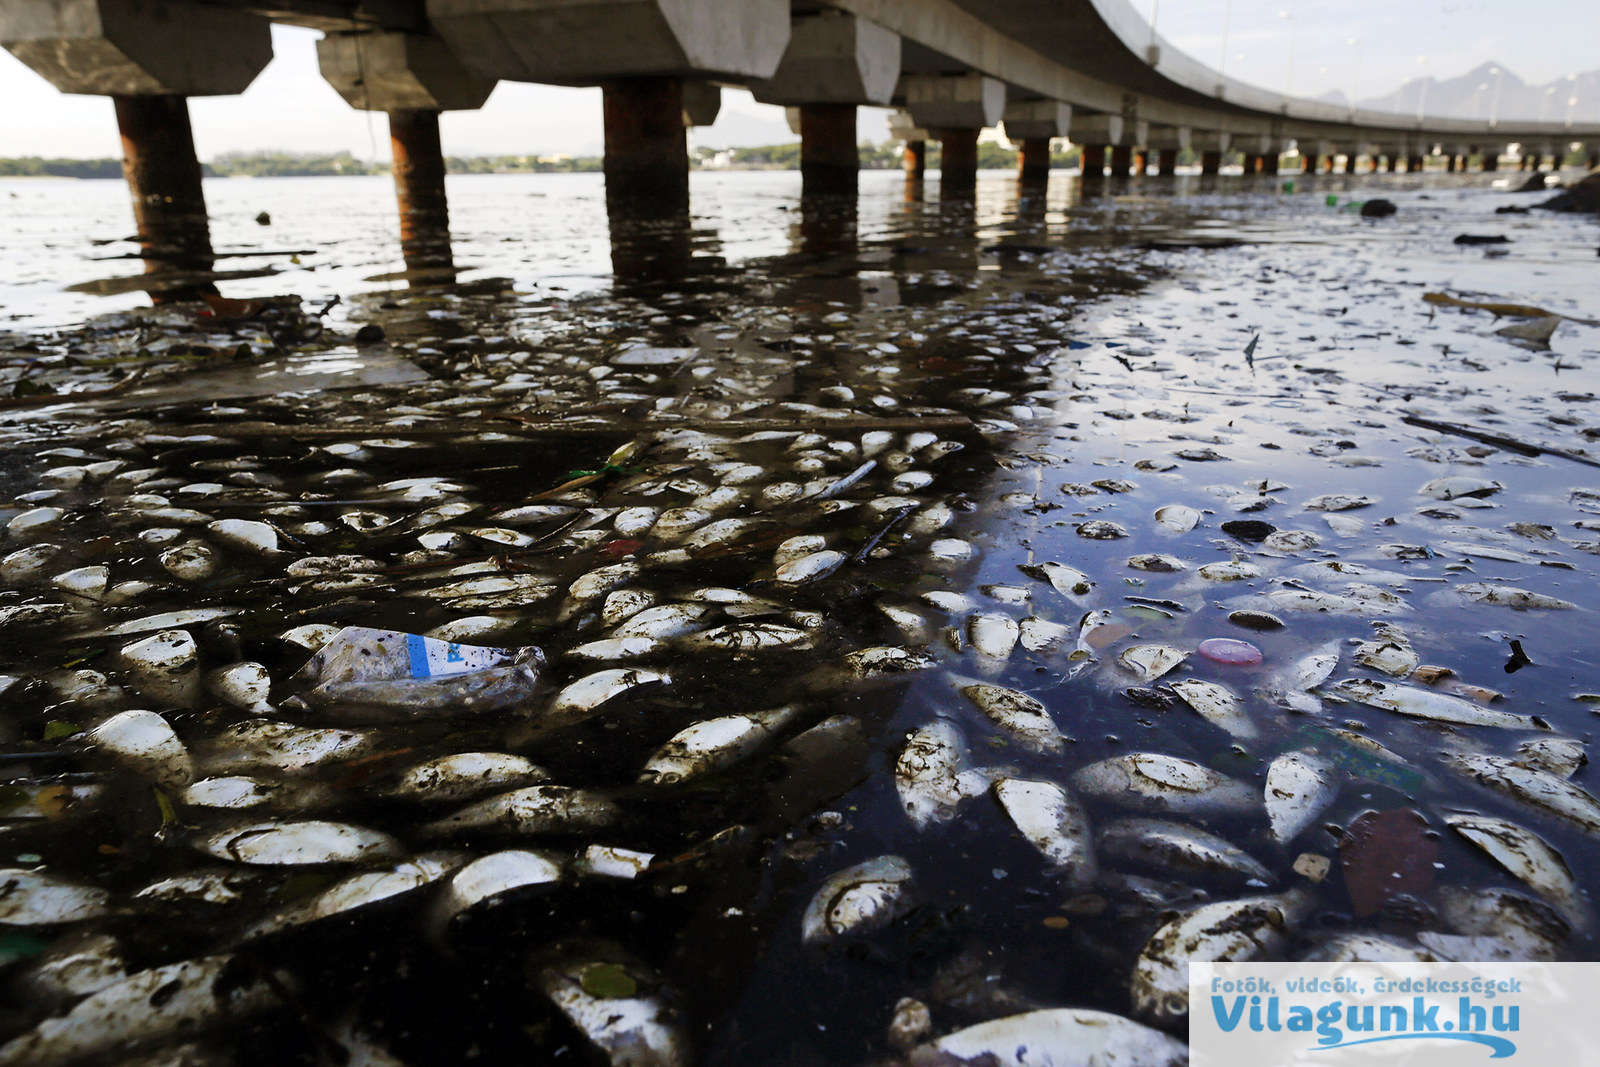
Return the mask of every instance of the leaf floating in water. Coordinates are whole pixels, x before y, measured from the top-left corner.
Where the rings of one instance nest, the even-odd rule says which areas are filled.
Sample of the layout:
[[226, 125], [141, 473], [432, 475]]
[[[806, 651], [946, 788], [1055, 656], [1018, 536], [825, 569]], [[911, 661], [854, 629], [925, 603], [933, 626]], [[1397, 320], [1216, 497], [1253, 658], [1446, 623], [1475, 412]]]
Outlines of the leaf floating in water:
[[580, 976], [580, 983], [583, 990], [592, 996], [608, 999], [617, 999], [630, 997], [636, 994], [638, 989], [637, 981], [620, 965], [613, 963], [595, 963], [584, 968]]
[[1348, 892], [1356, 915], [1362, 917], [1374, 914], [1394, 895], [1424, 893], [1434, 882], [1438, 842], [1429, 834], [1426, 820], [1416, 810], [1407, 808], [1381, 812], [1367, 811], [1353, 822], [1340, 846], [1341, 863]]
[[1259, 333], [1252, 336], [1252, 338], [1245, 348], [1244, 353], [1247, 364], [1253, 372], [1254, 364], [1254, 357], [1258, 344], [1260, 335]]

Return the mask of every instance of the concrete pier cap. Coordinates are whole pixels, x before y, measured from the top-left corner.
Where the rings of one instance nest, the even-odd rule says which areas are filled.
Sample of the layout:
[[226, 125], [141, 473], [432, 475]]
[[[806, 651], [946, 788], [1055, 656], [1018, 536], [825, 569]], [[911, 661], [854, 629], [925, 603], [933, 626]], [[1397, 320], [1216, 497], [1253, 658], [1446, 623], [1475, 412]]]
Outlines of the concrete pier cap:
[[890, 115], [888, 121], [888, 130], [892, 138], [904, 142], [926, 141], [933, 138], [925, 128], [919, 127], [909, 113], [903, 110], [895, 110]]
[[690, 80], [683, 84], [683, 120], [685, 127], [695, 127], [710, 126], [715, 123], [720, 112], [722, 89], [720, 85], [708, 81]]
[[900, 78], [899, 94], [905, 99], [906, 109], [917, 126], [927, 129], [979, 129], [995, 125], [1003, 116], [1006, 100], [1006, 87], [1003, 81], [977, 73], [950, 75], [906, 74]]
[[402, 32], [365, 32], [328, 35], [316, 43], [320, 72], [345, 101], [358, 110], [388, 111], [405, 110], [474, 110], [483, 105], [497, 82], [467, 67], [441, 39], [432, 36]]
[[1051, 139], [1069, 136], [1072, 117], [1071, 105], [1051, 100], [1009, 101], [1003, 111], [1004, 132], [1008, 140], [1019, 143], [1031, 139]]
[[1164, 151], [1187, 150], [1193, 148], [1194, 140], [1191, 128], [1186, 126], [1169, 126], [1156, 124], [1150, 126], [1143, 142], [1146, 147], [1156, 150]]
[[268, 21], [240, 11], [181, 0], [5, 0], [0, 5], [0, 44], [63, 93], [130, 96], [168, 95], [189, 96], [233, 95], [244, 91], [273, 57]]
[[748, 87], [757, 101], [782, 105], [831, 103], [881, 106], [891, 102], [901, 70], [901, 36], [870, 21], [839, 10], [825, 9], [817, 13], [793, 17], [788, 45], [771, 78], [752, 81]]
[[1232, 145], [1233, 137], [1230, 132], [1218, 131], [1198, 131], [1191, 131], [1190, 142], [1186, 147], [1198, 152], [1227, 152]]
[[656, 76], [716, 76], [736, 80], [770, 78], [778, 66], [790, 36], [789, 0], [742, 0], [738, 4], [719, 0], [425, 0], [428, 22], [467, 64], [486, 76], [514, 80], [587, 85], [614, 79]]
[[1073, 112], [1068, 136], [1072, 143], [1080, 145], [1119, 146], [1124, 143], [1126, 125], [1122, 116], [1110, 114], [1088, 114]]

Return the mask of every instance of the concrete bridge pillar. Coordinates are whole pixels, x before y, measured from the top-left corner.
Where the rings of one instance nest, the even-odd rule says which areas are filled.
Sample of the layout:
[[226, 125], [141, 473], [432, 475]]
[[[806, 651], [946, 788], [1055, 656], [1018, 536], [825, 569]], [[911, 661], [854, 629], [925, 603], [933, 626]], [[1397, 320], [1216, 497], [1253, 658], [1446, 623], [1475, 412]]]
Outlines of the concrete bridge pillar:
[[1280, 155], [1278, 151], [1272, 150], [1261, 156], [1261, 172], [1265, 174], [1275, 176], [1279, 174], [1280, 162]]
[[1344, 155], [1343, 173], [1352, 174], [1357, 173], [1360, 148], [1351, 148]]
[[921, 183], [925, 179], [926, 157], [926, 140], [921, 140], [906, 141], [903, 153], [903, 166], [907, 179]]
[[1425, 170], [1426, 161], [1425, 156], [1420, 154], [1410, 156], [1407, 161], [1407, 173], [1419, 173]]
[[1081, 173], [1084, 181], [1099, 181], [1103, 179], [1106, 162], [1106, 146], [1099, 144], [1081, 144]]
[[111, 96], [123, 147], [123, 166], [148, 275], [179, 273], [168, 281], [150, 281], [152, 300], [158, 303], [216, 291], [209, 281], [182, 277], [183, 273], [208, 272], [215, 266], [201, 179], [187, 107], [187, 97], [242, 93], [271, 59], [269, 24], [257, 16], [182, 0], [7, 0], [0, 8], [0, 44], [63, 93]]
[[1397, 173], [1400, 155], [1397, 151], [1389, 151], [1385, 157], [1385, 170], [1389, 173]]
[[602, 83], [605, 156], [603, 167], [608, 207], [616, 212], [656, 216], [674, 216], [688, 213], [687, 137], [683, 121], [683, 80], [677, 76], [620, 78]]
[[439, 120], [441, 110], [480, 108], [494, 88], [494, 80], [470, 71], [439, 38], [400, 32], [332, 34], [317, 42], [318, 62], [323, 76], [348, 104], [358, 109], [388, 113], [403, 259], [413, 282], [450, 281], [454, 276]]
[[901, 66], [901, 37], [875, 23], [836, 9], [794, 17], [787, 47], [772, 77], [750, 83], [751, 93], [762, 102], [800, 107], [801, 163], [803, 194], [853, 194], [857, 184], [859, 157], [856, 140], [856, 105], [886, 105], [894, 93]]
[[1051, 161], [1050, 148], [1053, 138], [1067, 137], [1070, 132], [1072, 110], [1069, 105], [1050, 100], [1008, 101], [1003, 113], [1003, 124], [1006, 137], [1019, 148], [1019, 179], [1024, 185], [1041, 186], [1047, 184]]
[[1223, 154], [1221, 150], [1205, 149], [1201, 151], [1201, 175], [1219, 175]]
[[1133, 160], [1133, 146], [1119, 144], [1111, 146], [1110, 157], [1110, 169], [1113, 177], [1125, 177], [1129, 175]]
[[1300, 168], [1302, 173], [1307, 174], [1315, 173], [1317, 167], [1318, 159], [1314, 150], [1309, 151], [1302, 149], [1300, 155]]
[[1000, 122], [1005, 106], [1006, 88], [1003, 82], [977, 73], [959, 75], [903, 75], [900, 87], [912, 120], [941, 142], [941, 166], [940, 193], [942, 199], [971, 197], [975, 191], [977, 167], [977, 138], [982, 129]]
[[1592, 148], [1587, 151], [1587, 159], [1588, 169], [1593, 170], [1600, 167], [1600, 151]]

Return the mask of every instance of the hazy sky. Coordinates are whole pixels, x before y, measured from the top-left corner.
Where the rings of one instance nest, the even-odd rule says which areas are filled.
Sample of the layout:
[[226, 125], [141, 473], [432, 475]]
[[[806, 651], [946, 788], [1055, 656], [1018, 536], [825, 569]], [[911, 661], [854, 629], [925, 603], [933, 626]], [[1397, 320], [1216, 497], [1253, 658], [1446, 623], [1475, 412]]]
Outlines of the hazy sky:
[[[1380, 94], [1419, 74], [1448, 78], [1493, 59], [1528, 82], [1542, 82], [1600, 65], [1600, 5], [1593, 0], [1210, 0], [1133, 0], [1146, 19], [1154, 15], [1157, 31], [1200, 60], [1268, 88], [1313, 96], [1337, 88], [1356, 98]], [[313, 31], [274, 26], [275, 59], [242, 96], [193, 100], [191, 110], [200, 155], [274, 148], [302, 151], [349, 150], [362, 157], [388, 156], [385, 120], [350, 109], [317, 74]], [[442, 122], [447, 153], [598, 154], [602, 143], [599, 91], [502, 82], [481, 111], [447, 113]], [[104, 98], [61, 95], [8, 54], [0, 51], [0, 155], [115, 156], [119, 151], [111, 104]], [[792, 140], [780, 109], [756, 103], [747, 93], [729, 90], [717, 125], [692, 132], [696, 144], [761, 144]], [[862, 109], [860, 136], [874, 140], [886, 138], [886, 111]]]

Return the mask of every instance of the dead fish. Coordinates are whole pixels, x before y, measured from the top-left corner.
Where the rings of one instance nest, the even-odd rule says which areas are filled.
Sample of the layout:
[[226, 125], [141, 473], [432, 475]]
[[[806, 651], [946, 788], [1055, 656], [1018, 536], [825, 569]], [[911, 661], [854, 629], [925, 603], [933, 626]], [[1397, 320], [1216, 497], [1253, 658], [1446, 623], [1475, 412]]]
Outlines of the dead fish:
[[1269, 884], [1277, 880], [1266, 867], [1239, 848], [1219, 836], [1189, 825], [1160, 819], [1130, 818], [1115, 821], [1104, 826], [1098, 837], [1100, 851], [1107, 858], [1164, 875], [1220, 877]]
[[117, 653], [117, 661], [134, 687], [152, 699], [170, 707], [194, 707], [199, 701], [201, 690], [198, 646], [186, 630], [164, 630], [122, 647]]
[[1362, 932], [1349, 932], [1330, 938], [1301, 958], [1305, 962], [1328, 963], [1422, 963], [1439, 962], [1438, 957], [1426, 947], [1396, 938]]
[[402, 800], [428, 803], [465, 801], [490, 792], [499, 792], [548, 781], [550, 776], [547, 771], [521, 756], [496, 752], [461, 752], [431, 759], [407, 768], [394, 783], [384, 790], [386, 795]]
[[1126, 563], [1130, 568], [1149, 572], [1164, 573], [1174, 573], [1183, 571], [1187, 569], [1187, 564], [1176, 557], [1165, 554], [1142, 554], [1129, 557]]
[[1307, 501], [1302, 505], [1306, 510], [1314, 511], [1333, 512], [1352, 510], [1369, 506], [1377, 502], [1377, 498], [1356, 494], [1324, 494]]
[[489, 854], [464, 865], [455, 871], [429, 911], [429, 928], [435, 936], [442, 934], [456, 918], [482, 903], [515, 891], [556, 888], [562, 880], [564, 867], [561, 857], [552, 853], [524, 850], [506, 850]]
[[1584, 743], [1574, 738], [1560, 737], [1532, 739], [1518, 744], [1516, 761], [1519, 765], [1545, 771], [1563, 778], [1569, 778], [1588, 762]]
[[423, 832], [437, 836], [463, 830], [483, 830], [518, 834], [569, 833], [603, 829], [613, 824], [620, 816], [620, 810], [610, 799], [595, 791], [556, 785], [534, 785], [485, 799], [424, 826]]
[[224, 729], [212, 741], [205, 764], [211, 773], [239, 770], [271, 769], [290, 774], [305, 774], [327, 766], [369, 754], [376, 747], [377, 735], [367, 731], [300, 727], [291, 723], [267, 720], [249, 720]]
[[1035, 1011], [996, 1019], [960, 1030], [912, 1050], [910, 1060], [914, 1067], [954, 1067], [966, 1064], [983, 1064], [987, 1067], [1112, 1067], [1125, 1064], [1131, 1067], [1186, 1067], [1189, 1061], [1187, 1045], [1173, 1037], [1120, 1016], [1101, 1011], [1063, 1008]]
[[1505, 488], [1500, 482], [1469, 476], [1447, 476], [1430, 480], [1418, 489], [1418, 494], [1438, 500], [1447, 501], [1465, 497], [1487, 497]]
[[791, 585], [817, 580], [827, 576], [839, 568], [848, 558], [844, 553], [834, 550], [823, 550], [808, 554], [779, 566], [774, 577], [778, 582]]
[[340, 916], [425, 888], [461, 867], [468, 860], [464, 854], [453, 852], [422, 853], [385, 870], [362, 872], [336, 882], [327, 888], [277, 909], [245, 930], [239, 939], [246, 942], [336, 916]]
[[1546, 903], [1501, 887], [1478, 889], [1445, 884], [1434, 889], [1442, 919], [1460, 933], [1452, 934], [1421, 930], [1416, 936], [1422, 944], [1451, 959], [1514, 962], [1554, 960], [1573, 932], [1571, 925]]
[[802, 917], [802, 939], [809, 944], [849, 936], [861, 936], [884, 928], [906, 913], [913, 903], [912, 870], [908, 862], [895, 854], [876, 857], [837, 872], [827, 878], [812, 897]]
[[1025, 839], [1036, 848], [1068, 886], [1084, 887], [1093, 881], [1096, 869], [1089, 819], [1081, 804], [1062, 787], [1050, 781], [1004, 777], [994, 781], [993, 791], [1003, 810]]
[[1217, 582], [1226, 582], [1247, 580], [1259, 577], [1262, 573], [1261, 568], [1255, 564], [1242, 560], [1212, 563], [1201, 566], [1198, 570], [1200, 577], [1208, 581]]
[[1222, 684], [1196, 679], [1186, 679], [1172, 683], [1167, 687], [1179, 695], [1194, 711], [1213, 724], [1240, 738], [1252, 738], [1258, 735], [1257, 727], [1243, 709], [1236, 694]]
[[1020, 630], [1017, 622], [1008, 616], [991, 612], [976, 614], [968, 618], [966, 629], [969, 642], [980, 655], [1001, 661], [1009, 658], [1020, 636]]
[[1055, 562], [1047, 562], [1039, 564], [1019, 565], [1019, 569], [1029, 576], [1047, 582], [1061, 594], [1069, 598], [1076, 598], [1088, 595], [1092, 590], [1094, 583], [1085, 573], [1069, 566]]
[[1477, 582], [1455, 587], [1455, 592], [1462, 598], [1470, 602], [1512, 608], [1518, 610], [1577, 610], [1577, 604], [1514, 586]]
[[700, 721], [678, 732], [649, 758], [639, 778], [641, 784], [659, 786], [675, 785], [688, 780], [727, 769], [775, 741], [779, 732], [795, 721], [801, 711], [795, 704], [763, 711], [726, 716]]
[[166, 788], [181, 788], [193, 780], [194, 766], [188, 750], [163, 717], [155, 712], [131, 709], [111, 717], [89, 732], [87, 740], [118, 763]]
[[1398, 678], [1409, 676], [1421, 662], [1402, 629], [1389, 624], [1381, 623], [1376, 625], [1377, 635], [1374, 639], [1364, 642], [1356, 649], [1353, 657], [1358, 664]]
[[111, 894], [99, 888], [76, 884], [41, 871], [19, 868], [0, 869], [0, 926], [44, 926], [83, 921], [101, 916], [109, 910]]
[[844, 658], [844, 664], [851, 674], [861, 678], [870, 678], [908, 673], [933, 668], [936, 664], [934, 658], [926, 654], [892, 646], [874, 646], [851, 653]]
[[1460, 698], [1429, 690], [1366, 679], [1347, 679], [1338, 683], [1335, 690], [1339, 695], [1360, 703], [1412, 717], [1460, 725], [1530, 730], [1546, 728], [1535, 718], [1489, 708]]
[[1068, 627], [1034, 616], [1030, 616], [1019, 621], [1019, 641], [1027, 651], [1038, 653], [1047, 653], [1057, 651], [1073, 639], [1073, 631]]
[[1066, 740], [1041, 702], [1022, 692], [1002, 686], [987, 684], [974, 684], [961, 687], [961, 692], [993, 722], [1007, 731], [1028, 747], [1036, 751], [1058, 753], [1064, 750]]
[[1525, 767], [1506, 757], [1476, 753], [1455, 753], [1441, 757], [1447, 766], [1484, 786], [1493, 789], [1529, 806], [1572, 823], [1590, 834], [1600, 834], [1600, 799], [1567, 778], [1542, 770]]
[[1254, 811], [1259, 803], [1258, 794], [1249, 784], [1229, 777], [1190, 760], [1154, 752], [1138, 752], [1110, 758], [1081, 768], [1072, 775], [1073, 784], [1082, 793], [1100, 800], [1142, 810], [1192, 815]]
[[556, 694], [539, 719], [540, 724], [551, 726], [563, 726], [578, 722], [596, 713], [607, 703], [638, 690], [670, 684], [671, 678], [667, 673], [641, 668], [614, 668], [593, 673], [571, 683]]
[[110, 576], [110, 568], [103, 566], [78, 567], [55, 576], [50, 580], [53, 586], [70, 595], [92, 603], [97, 603], [105, 600]]
[[987, 786], [987, 780], [966, 770], [967, 755], [964, 740], [958, 728], [949, 722], [935, 721], [911, 733], [895, 764], [894, 775], [896, 789], [903, 808], [914, 826], [920, 830], [930, 825], [947, 821], [954, 817], [960, 803]]
[[1336, 797], [1338, 790], [1332, 765], [1311, 751], [1292, 751], [1277, 756], [1268, 767], [1265, 788], [1265, 804], [1273, 836], [1281, 843], [1287, 844], [1307, 828]]
[[1128, 536], [1127, 530], [1118, 523], [1107, 520], [1090, 520], [1078, 525], [1077, 530], [1078, 535], [1086, 539], [1101, 540], [1121, 539]]
[[645, 607], [635, 613], [613, 631], [612, 636], [616, 638], [648, 638], [662, 641], [696, 632], [705, 628], [703, 621], [713, 610], [709, 605], [677, 603]]
[[1157, 524], [1172, 532], [1185, 533], [1195, 528], [1203, 517], [1198, 510], [1184, 505], [1168, 505], [1155, 510], [1154, 517]]
[[61, 1003], [79, 999], [125, 978], [128, 972], [127, 961], [119, 941], [109, 933], [91, 930], [83, 930], [57, 938], [44, 953], [28, 963], [26, 968], [16, 979], [18, 985], [38, 1005]]
[[1269, 700], [1305, 714], [1315, 714], [1321, 711], [1321, 701], [1309, 692], [1329, 678], [1338, 665], [1340, 649], [1337, 641], [1326, 644], [1308, 654], [1297, 659], [1286, 668], [1274, 674], [1262, 688], [1262, 694]]
[[1590, 922], [1589, 912], [1570, 869], [1561, 854], [1539, 836], [1511, 821], [1490, 816], [1464, 812], [1445, 813], [1443, 818], [1449, 826], [1506, 870], [1545, 898], [1575, 929], [1586, 930]]
[[686, 1067], [691, 1061], [689, 1042], [674, 998], [655, 974], [616, 948], [599, 944], [558, 947], [536, 971], [539, 987], [571, 1023], [617, 1067]]
[[201, 851], [218, 858], [246, 864], [269, 866], [344, 863], [396, 857], [403, 854], [403, 848], [397, 840], [387, 834], [354, 825], [317, 820], [295, 821], [271, 820], [235, 825], [197, 837], [193, 843]]
[[627, 561], [597, 568], [575, 579], [568, 588], [568, 594], [559, 614], [559, 619], [563, 621], [572, 617], [592, 602], [601, 599], [609, 593], [633, 581], [642, 572], [639, 564]]
[[188, 806], [236, 810], [263, 808], [279, 811], [302, 811], [330, 805], [337, 796], [332, 790], [320, 784], [301, 781], [273, 781], [245, 776], [206, 777], [186, 787], [177, 797], [179, 803]]
[[811, 648], [813, 643], [812, 636], [802, 630], [772, 623], [757, 622], [731, 624], [691, 634], [681, 641], [680, 647], [688, 651], [708, 651], [744, 654], [775, 650], [790, 650], [799, 651]]
[[263, 663], [245, 661], [211, 671], [204, 676], [204, 685], [207, 690], [226, 703], [248, 714], [260, 716], [276, 714], [276, 709], [268, 702], [272, 681], [270, 673]]
[[1187, 659], [1187, 653], [1168, 645], [1151, 643], [1131, 646], [1117, 656], [1118, 664], [1144, 682], [1150, 682], [1160, 678]]
[[1224, 901], [1203, 905], [1165, 924], [1149, 938], [1135, 965], [1130, 989], [1136, 1014], [1167, 1024], [1183, 1019], [1189, 1012], [1188, 967], [1193, 962], [1242, 962], [1281, 952], [1289, 928], [1309, 910], [1310, 898], [1299, 891], [1284, 894]]
[[575, 858], [574, 869], [582, 875], [633, 880], [648, 872], [655, 858], [654, 854], [620, 847], [594, 844], [589, 846]]
[[1406, 613], [1411, 609], [1399, 596], [1368, 584], [1354, 583], [1346, 587], [1344, 594], [1335, 594], [1309, 588], [1284, 588], [1272, 590], [1263, 595], [1269, 609], [1280, 612], [1317, 613], [1364, 616], [1371, 615], [1392, 615]]
[[208, 532], [226, 547], [264, 556], [276, 555], [279, 551], [279, 532], [269, 524], [254, 520], [225, 519], [207, 523]]
[[75, 1004], [65, 1015], [48, 1018], [0, 1048], [0, 1065], [7, 1067], [47, 1067], [115, 1053], [118, 1062], [127, 1062], [127, 1051], [241, 1022], [279, 1007], [280, 991], [294, 989], [286, 975], [266, 976], [234, 955], [215, 955], [174, 963], [133, 974], [101, 989]]

